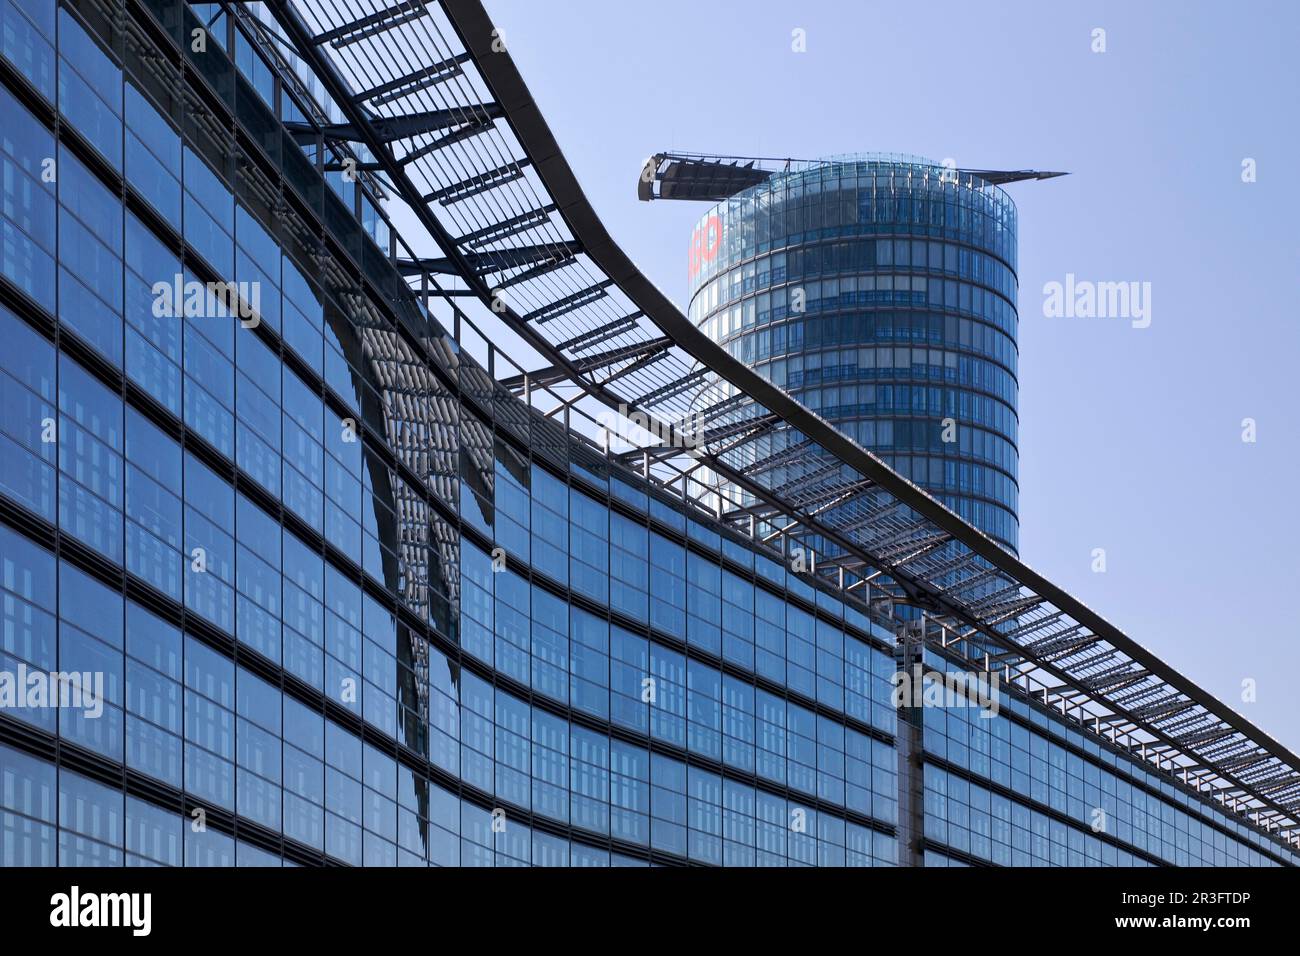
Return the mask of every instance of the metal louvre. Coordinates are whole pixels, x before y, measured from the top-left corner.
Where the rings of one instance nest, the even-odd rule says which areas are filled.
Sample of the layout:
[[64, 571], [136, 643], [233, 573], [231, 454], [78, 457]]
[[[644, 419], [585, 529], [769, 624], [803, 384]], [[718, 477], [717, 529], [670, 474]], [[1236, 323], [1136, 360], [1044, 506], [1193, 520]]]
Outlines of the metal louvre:
[[[650, 424], [649, 439], [620, 455], [651, 478], [686, 494], [734, 527], [800, 558], [824, 581], [874, 606], [904, 602], [924, 609], [924, 637], [1025, 688], [1074, 721], [1299, 847], [1300, 758], [1002, 548], [704, 336], [627, 258], [592, 210], [479, 0], [392, 4], [382, 0], [269, 0], [266, 4], [290, 50], [320, 81], [388, 182], [447, 254], [441, 265], [455, 272], [495, 315], [550, 365], [538, 374], [552, 381], [567, 380], [581, 397]], [[474, 135], [447, 137], [447, 128], [474, 129]], [[448, 125], [428, 130], [431, 116]], [[516, 385], [527, 394], [527, 374]]]

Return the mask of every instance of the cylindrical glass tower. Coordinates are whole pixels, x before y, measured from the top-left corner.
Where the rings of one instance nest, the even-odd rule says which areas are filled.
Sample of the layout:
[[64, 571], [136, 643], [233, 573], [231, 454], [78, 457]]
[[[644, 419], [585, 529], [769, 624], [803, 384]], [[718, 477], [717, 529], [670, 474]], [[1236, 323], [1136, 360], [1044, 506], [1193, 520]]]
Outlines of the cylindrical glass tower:
[[967, 172], [915, 157], [871, 155], [809, 163], [784, 171], [714, 206], [696, 225], [689, 254], [690, 318], [712, 338], [869, 449], [1013, 552], [1018, 544], [1016, 207], [1005, 191]]

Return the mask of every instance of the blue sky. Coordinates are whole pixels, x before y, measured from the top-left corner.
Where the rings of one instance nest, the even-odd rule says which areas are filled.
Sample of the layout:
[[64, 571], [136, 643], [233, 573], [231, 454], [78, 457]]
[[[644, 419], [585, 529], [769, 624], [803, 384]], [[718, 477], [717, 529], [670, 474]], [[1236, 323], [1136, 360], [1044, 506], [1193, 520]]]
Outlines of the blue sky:
[[[1288, 599], [1300, 590], [1297, 487], [1300, 223], [1300, 61], [1291, 47], [1300, 31], [1300, 4], [1281, 2], [974, 3], [933, 0], [924, 4], [748, 0], [625, 2], [567, 0], [563, 9], [529, 0], [485, 0], [494, 20], [597, 211], [638, 265], [679, 303], [685, 300], [687, 243], [699, 204], [636, 202], [634, 180], [646, 155], [668, 149], [744, 155], [808, 157], [871, 150], [917, 153], [969, 167], [1069, 170], [1069, 177], [1008, 187], [1020, 209], [1020, 556], [1292, 749], [1300, 751], [1300, 713], [1292, 683], [1300, 669], [1300, 621]], [[1043, 317], [1043, 285], [1069, 274], [1085, 280], [1151, 282], [1151, 325], [1137, 330], [1127, 320]], [[1242, 419], [1256, 421], [1257, 441], [1242, 442]], [[795, 28], [806, 31], [806, 53], [791, 52]], [[1106, 549], [1106, 573], [1092, 571], [1095, 548]], [[1105, 29], [1106, 52], [1091, 52], [1095, 28]], [[1242, 162], [1255, 159], [1256, 182], [1242, 182]], [[1256, 701], [1242, 701], [1245, 679], [1256, 681]]]

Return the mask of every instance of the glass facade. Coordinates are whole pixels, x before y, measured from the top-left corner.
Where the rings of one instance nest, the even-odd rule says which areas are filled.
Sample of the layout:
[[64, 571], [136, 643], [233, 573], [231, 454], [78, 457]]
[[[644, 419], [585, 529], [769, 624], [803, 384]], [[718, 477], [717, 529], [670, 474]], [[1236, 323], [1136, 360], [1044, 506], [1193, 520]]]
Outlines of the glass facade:
[[[435, 296], [428, 315], [389, 262], [390, 230], [365, 182], [337, 175], [329, 144], [295, 137], [286, 124], [316, 113], [216, 4], [0, 0], [3, 200], [0, 258], [0, 526], [0, 865], [889, 865], [934, 862], [1138, 862], [1296, 862], [1282, 845], [1026, 703], [999, 723], [926, 712], [916, 752], [891, 701], [897, 654], [893, 624], [789, 571], [774, 554], [599, 455], [591, 445], [525, 407], [448, 338], [452, 302]], [[96, 708], [21, 701], [5, 677], [59, 671], [102, 679]], [[902, 796], [924, 766], [925, 846], [903, 847]], [[1099, 801], [1120, 829], [1081, 843], [1075, 816]], [[206, 51], [190, 43], [199, 24], [210, 24]]]
[[1004, 190], [930, 161], [910, 157], [870, 156], [819, 163], [777, 174], [712, 208], [694, 227], [688, 265], [691, 320], [735, 356], [803, 402], [1013, 552], [1018, 544], [1016, 209]]
[[[4, 1], [4, 300], [0, 307], [4, 523], [0, 525], [1, 670], [104, 674], [102, 714], [66, 707], [7, 707], [0, 715], [0, 864], [586, 864], [893, 865], [897, 791], [890, 631], [800, 580], [680, 502], [611, 467], [585, 443], [538, 419], [442, 339], [425, 349], [407, 325], [441, 337], [384, 256], [387, 228], [361, 184], [330, 174], [280, 126], [307, 113], [216, 5], [151, 4], [158, 19], [144, 24], [176, 73], [162, 77], [149, 45], [113, 30], [113, 4]], [[258, 296], [256, 323], [215, 310], [209, 283], [226, 281]], [[195, 308], [158, 308], [176, 286], [202, 288]], [[211, 20], [208, 50], [166, 45]]]
[[[924, 808], [925, 865], [1073, 866], [1268, 866], [1300, 863], [1300, 855], [1238, 820], [1227, 818], [1213, 804], [1121, 753], [1076, 725], [1014, 693], [1004, 692], [995, 715], [973, 707], [921, 707]], [[951, 673], [955, 665], [927, 651], [925, 667]]]

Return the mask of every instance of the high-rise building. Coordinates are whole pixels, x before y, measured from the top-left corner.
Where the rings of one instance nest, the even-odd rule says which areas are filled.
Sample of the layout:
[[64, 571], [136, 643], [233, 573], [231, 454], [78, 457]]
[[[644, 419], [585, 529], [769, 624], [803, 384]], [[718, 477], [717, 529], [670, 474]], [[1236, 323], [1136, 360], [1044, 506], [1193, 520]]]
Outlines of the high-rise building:
[[642, 180], [641, 197], [715, 201], [693, 230], [688, 261], [689, 319], [737, 358], [811, 408], [974, 525], [1014, 551], [1018, 543], [1017, 414], [1016, 206], [1001, 185], [1014, 180], [1053, 174], [970, 171], [908, 155], [872, 155], [820, 161], [745, 161], [660, 153]]
[[[710, 343], [634, 269], [597, 220], [477, 0], [186, 4], [175, 0], [0, 0], [0, 230], [0, 865], [531, 865], [1296, 864], [1297, 758]], [[774, 478], [749, 442], [798, 427], [821, 473]], [[976, 681], [933, 707], [925, 695], [896, 699], [897, 674], [921, 665]], [[804, 534], [836, 540], [845, 560], [805, 568], [788, 560]], [[705, 425], [687, 436], [656, 428], [685, 409], [688, 388]], [[659, 437], [648, 442], [602, 414], [623, 408]], [[897, 603], [924, 609], [903, 627], [886, 610]], [[705, 473], [747, 490], [739, 507]], [[848, 493], [857, 511], [817, 510]], [[402, 231], [387, 215], [404, 203]]]

